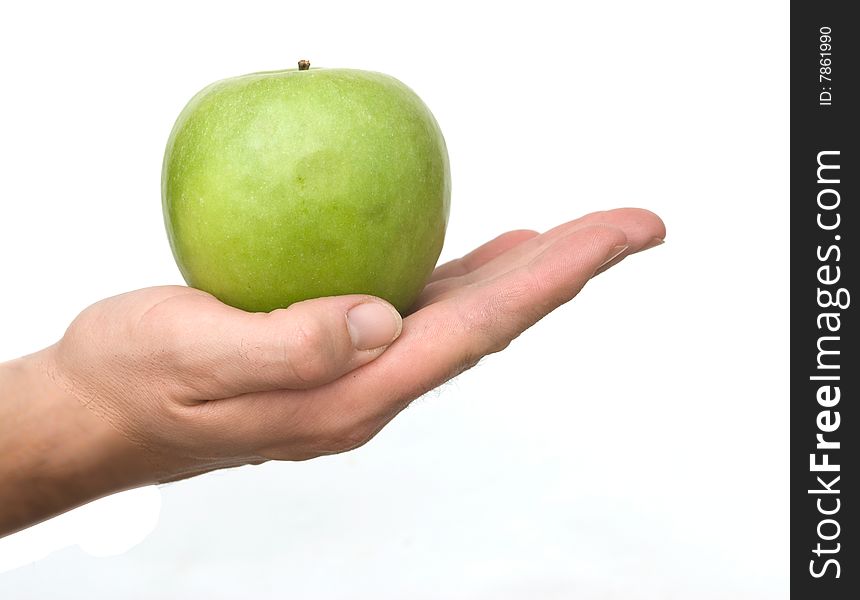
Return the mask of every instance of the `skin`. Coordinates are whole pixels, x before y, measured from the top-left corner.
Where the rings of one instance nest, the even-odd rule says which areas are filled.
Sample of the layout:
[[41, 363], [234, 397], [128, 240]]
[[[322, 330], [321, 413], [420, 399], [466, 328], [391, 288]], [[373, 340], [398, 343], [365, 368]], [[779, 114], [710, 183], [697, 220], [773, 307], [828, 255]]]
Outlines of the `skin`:
[[179, 116], [168, 143], [164, 161], [162, 194], [166, 227], [177, 263], [188, 285], [210, 292], [225, 303], [250, 311], [269, 311], [304, 299], [351, 293], [365, 293], [385, 298], [403, 313], [414, 303], [440, 255], [449, 211], [451, 185], [447, 152], [442, 134], [430, 111], [409, 88], [388, 75], [349, 69], [313, 69], [258, 73], [217, 82], [198, 93]]
[[302, 460], [353, 449], [367, 442], [414, 399], [474, 365], [484, 356], [501, 350], [528, 327], [578, 294], [588, 280], [631, 254], [661, 244], [666, 230], [658, 217], [641, 209], [623, 209], [587, 215], [541, 234], [526, 229], [505, 233], [457, 260], [438, 267], [411, 312], [393, 332], [396, 340], [366, 351], [354, 347], [344, 316], [354, 306], [368, 302], [391, 306], [376, 297], [353, 295], [308, 300], [270, 313], [249, 313], [227, 306], [203, 291], [175, 286], [149, 288], [106, 299], [84, 310], [57, 344], [23, 358], [0, 365], [0, 534], [14, 531], [101, 496], [132, 487], [185, 478], [216, 469], [275, 460]]

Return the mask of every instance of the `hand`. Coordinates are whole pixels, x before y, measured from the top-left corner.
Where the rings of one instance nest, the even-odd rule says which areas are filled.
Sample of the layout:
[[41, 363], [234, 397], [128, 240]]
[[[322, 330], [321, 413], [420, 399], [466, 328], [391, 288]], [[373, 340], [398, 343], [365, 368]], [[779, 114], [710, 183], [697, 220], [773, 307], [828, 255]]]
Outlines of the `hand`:
[[[462, 258], [438, 267], [410, 314], [402, 320], [390, 305], [371, 296], [353, 295], [308, 300], [270, 313], [247, 313], [222, 304], [209, 294], [183, 286], [150, 288], [107, 299], [88, 308], [73, 323], [58, 344], [8, 366], [6, 382], [29, 381], [25, 388], [39, 390], [41, 400], [0, 405], [0, 413], [16, 415], [24, 430], [35, 428], [51, 439], [60, 446], [71, 431], [75, 440], [60, 450], [74, 453], [62, 467], [47, 468], [37, 499], [19, 490], [0, 494], [0, 528], [7, 531], [107, 493], [134, 486], [177, 479], [223, 467], [273, 460], [301, 460], [349, 450], [365, 443], [414, 399], [476, 364], [485, 355], [499, 351], [546, 314], [575, 296], [590, 278], [629, 255], [660, 243], [665, 235], [663, 223], [654, 214], [633, 208], [590, 214], [539, 235], [532, 231], [513, 231], [496, 238]], [[0, 427], [0, 455], [14, 455], [6, 449], [18, 449], [19, 466], [0, 463], [0, 480], [22, 481], [33, 464], [45, 463], [42, 447], [23, 454], [17, 446], [40, 438], [39, 434], [17, 435]], [[12, 517], [2, 518], [9, 505], [20, 509]], [[54, 426], [44, 426], [44, 414], [55, 415]], [[76, 485], [76, 492], [64, 499], [63, 490]]]

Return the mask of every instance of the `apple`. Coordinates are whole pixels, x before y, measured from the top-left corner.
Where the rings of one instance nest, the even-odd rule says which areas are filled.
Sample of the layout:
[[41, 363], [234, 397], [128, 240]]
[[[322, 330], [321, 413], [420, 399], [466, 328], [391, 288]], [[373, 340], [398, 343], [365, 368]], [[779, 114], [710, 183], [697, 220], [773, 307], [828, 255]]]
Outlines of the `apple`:
[[167, 232], [177, 265], [188, 285], [209, 292], [227, 304], [249, 311], [270, 311], [308, 298], [357, 293], [381, 296], [403, 313], [413, 304], [432, 271], [441, 251], [449, 214], [451, 182], [446, 144], [436, 120], [421, 99], [398, 79], [380, 73], [348, 69], [310, 69], [306, 60], [296, 69], [255, 73], [214, 82], [193, 97], [178, 117], [168, 140], [162, 170], [162, 203]]

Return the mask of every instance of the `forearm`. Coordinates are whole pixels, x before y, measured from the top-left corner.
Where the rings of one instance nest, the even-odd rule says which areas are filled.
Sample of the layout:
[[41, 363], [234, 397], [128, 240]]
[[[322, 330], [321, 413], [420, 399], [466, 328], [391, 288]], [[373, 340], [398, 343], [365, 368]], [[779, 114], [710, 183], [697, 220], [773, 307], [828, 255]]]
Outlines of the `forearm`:
[[52, 348], [0, 365], [0, 536], [11, 533], [102, 496], [118, 491], [150, 483], [152, 469], [142, 452], [53, 381], [48, 374]]

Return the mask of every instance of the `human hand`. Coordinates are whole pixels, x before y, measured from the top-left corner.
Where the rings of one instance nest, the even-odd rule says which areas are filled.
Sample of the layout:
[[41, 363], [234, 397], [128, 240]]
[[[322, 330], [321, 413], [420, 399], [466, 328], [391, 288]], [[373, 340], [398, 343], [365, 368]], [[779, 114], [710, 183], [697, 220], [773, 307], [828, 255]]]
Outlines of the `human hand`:
[[183, 286], [150, 288], [104, 300], [82, 312], [59, 343], [30, 358], [57, 391], [54, 398], [82, 424], [75, 428], [96, 439], [109, 441], [111, 461], [127, 466], [125, 476], [117, 472], [98, 495], [137, 485], [172, 480], [215, 469], [268, 460], [301, 460], [349, 450], [366, 442], [414, 399], [474, 365], [485, 355], [499, 351], [546, 314], [575, 296], [591, 277], [633, 253], [657, 245], [666, 234], [662, 222], [654, 214], [633, 208], [591, 214], [546, 232], [516, 231], [504, 234], [462, 258], [438, 267], [412, 311], [402, 320], [388, 304], [374, 297], [355, 295], [308, 300], [271, 313], [247, 313], [222, 304], [209, 294]]

